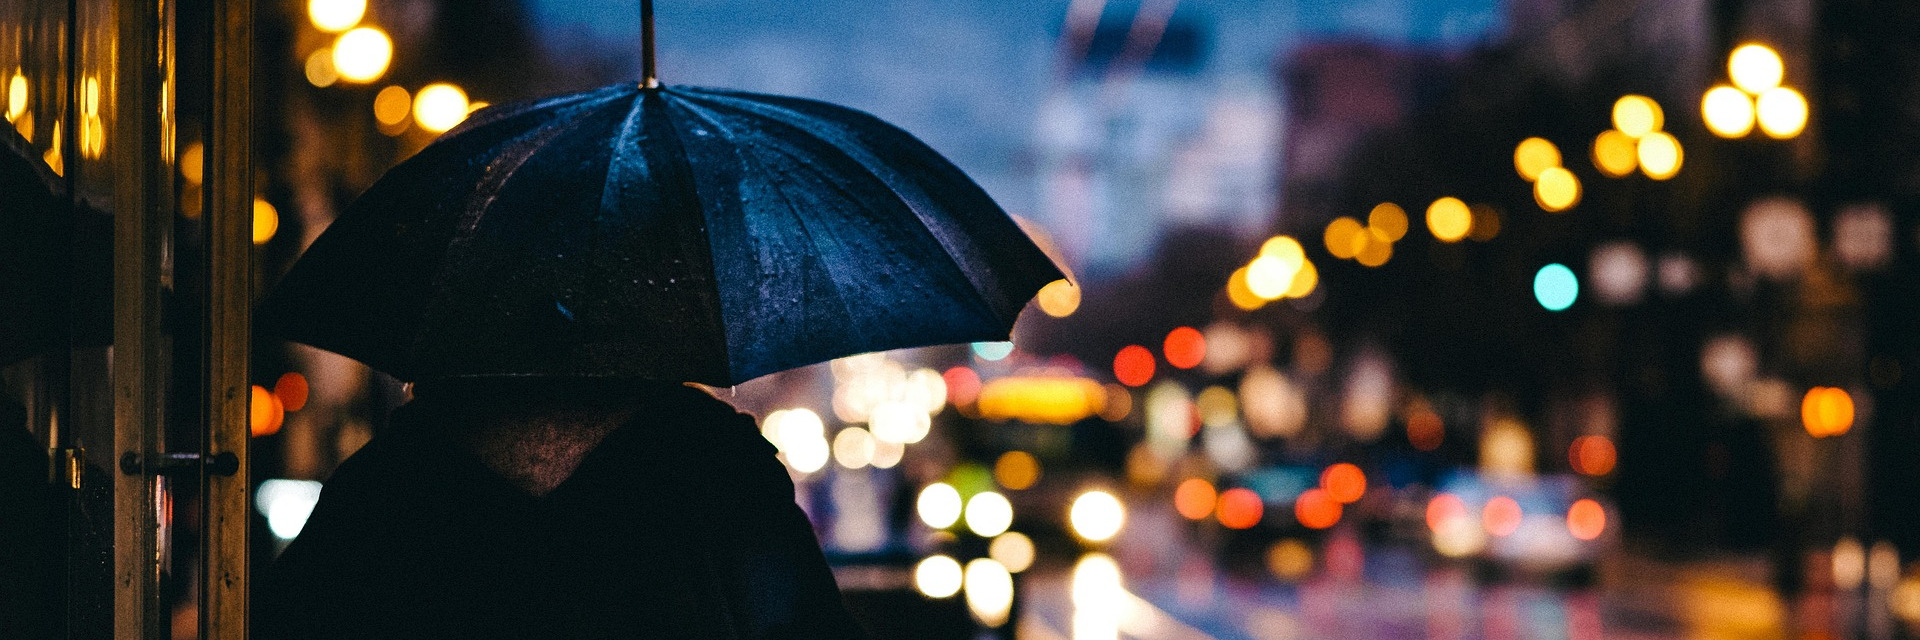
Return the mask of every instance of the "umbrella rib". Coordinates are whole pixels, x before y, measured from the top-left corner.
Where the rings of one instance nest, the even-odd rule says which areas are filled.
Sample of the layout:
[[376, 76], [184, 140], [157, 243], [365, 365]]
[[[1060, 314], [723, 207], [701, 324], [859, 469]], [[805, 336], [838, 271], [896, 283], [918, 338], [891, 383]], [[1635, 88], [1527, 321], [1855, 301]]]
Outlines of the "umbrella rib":
[[[688, 101], [689, 112], [708, 125], [728, 134], [723, 137], [729, 140], [735, 140], [732, 128], [726, 126], [712, 116], [710, 108], [705, 108]], [[833, 288], [835, 295], [846, 317], [850, 319], [857, 317], [837, 279], [828, 278], [829, 283]], [[741, 152], [737, 154], [744, 161], [752, 164], [763, 172], [770, 173], [766, 165], [748, 151], [749, 146], [735, 142], [735, 146]], [[796, 215], [791, 216], [809, 244], [819, 249], [819, 242], [803, 217]], [[793, 212], [799, 210], [778, 183], [772, 183], [774, 193], [785, 204], [784, 211]], [[861, 343], [865, 344], [869, 336], [857, 327], [846, 327], [851, 331], [860, 332]], [[806, 292], [806, 288], [802, 286], [801, 291]]]
[[[885, 188], [912, 212], [914, 221], [940, 249], [941, 254], [968, 285], [975, 295], [966, 304], [994, 320], [1003, 320], [987, 301], [987, 295], [972, 278], [954, 253], [928, 223], [917, 199], [906, 196], [890, 181], [881, 175], [875, 166], [885, 166], [863, 148], [862, 152], [875, 162], [853, 155], [846, 146], [835, 144], [828, 140], [815, 128], [798, 122], [803, 119], [812, 119], [796, 111], [775, 105], [738, 100], [751, 108], [733, 104], [733, 100], [713, 100], [720, 108], [728, 108], [764, 118], [795, 130], [821, 142], [821, 146], [853, 165]], [[770, 147], [790, 157], [794, 157], [792, 153], [778, 147]], [[1018, 314], [1023, 304], [1015, 307], [1014, 316]], [[844, 191], [840, 185], [833, 183], [835, 189]], [[765, 107], [765, 112], [752, 107]], [[774, 113], [786, 116], [777, 118]]]

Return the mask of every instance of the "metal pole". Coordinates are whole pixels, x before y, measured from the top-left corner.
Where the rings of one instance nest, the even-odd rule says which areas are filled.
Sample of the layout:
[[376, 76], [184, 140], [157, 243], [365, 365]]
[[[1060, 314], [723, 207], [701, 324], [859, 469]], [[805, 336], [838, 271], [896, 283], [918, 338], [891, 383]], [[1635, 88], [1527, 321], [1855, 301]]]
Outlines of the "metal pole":
[[643, 88], [650, 89], [656, 89], [660, 87], [657, 75], [655, 57], [655, 38], [653, 0], [641, 0], [642, 42]]

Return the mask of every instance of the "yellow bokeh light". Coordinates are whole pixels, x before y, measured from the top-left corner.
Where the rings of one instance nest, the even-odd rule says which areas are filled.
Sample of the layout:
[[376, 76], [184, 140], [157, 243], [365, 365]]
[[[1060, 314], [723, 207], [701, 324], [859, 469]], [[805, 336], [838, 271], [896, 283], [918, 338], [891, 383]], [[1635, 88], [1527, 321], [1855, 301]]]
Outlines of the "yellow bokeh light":
[[1282, 297], [1298, 299], [1308, 297], [1317, 286], [1319, 278], [1317, 269], [1311, 261], [1303, 262], [1302, 268], [1297, 272], [1291, 285]]
[[304, 66], [305, 77], [313, 86], [323, 88], [331, 86], [339, 81], [339, 75], [334, 65], [333, 58], [333, 50], [329, 48], [322, 48], [309, 55]]
[[198, 142], [189, 144], [178, 156], [178, 163], [181, 176], [187, 185], [194, 186], [199, 185], [203, 182], [204, 159], [204, 145]]
[[1517, 171], [1527, 181], [1536, 181], [1541, 172], [1548, 168], [1561, 165], [1561, 154], [1555, 145], [1549, 141], [1538, 137], [1530, 137], [1520, 142], [1516, 147], [1514, 153], [1514, 164]]
[[1232, 304], [1245, 311], [1252, 311], [1258, 309], [1266, 304], [1267, 300], [1255, 294], [1249, 287], [1247, 283], [1247, 269], [1243, 267], [1231, 273], [1227, 286], [1227, 294]]
[[1081, 293], [1078, 287], [1070, 281], [1063, 278], [1054, 281], [1044, 286], [1036, 295], [1036, 302], [1043, 312], [1052, 317], [1064, 318], [1073, 314], [1081, 304]]
[[1623, 177], [1633, 172], [1638, 167], [1636, 144], [1633, 138], [1617, 130], [1609, 129], [1596, 136], [1592, 149], [1592, 162], [1605, 176], [1617, 178]]
[[944, 529], [953, 525], [961, 518], [963, 507], [963, 500], [957, 489], [948, 484], [936, 482], [928, 485], [920, 492], [916, 500], [916, 511], [923, 523], [934, 529]]
[[252, 207], [253, 211], [252, 238], [254, 244], [259, 245], [265, 244], [273, 238], [279, 228], [279, 217], [275, 207], [263, 198], [255, 197]]
[[1462, 201], [1453, 197], [1443, 197], [1433, 202], [1427, 209], [1427, 226], [1436, 239], [1449, 243], [1456, 242], [1467, 236], [1472, 227], [1473, 216], [1468, 206]]
[[1827, 437], [1841, 435], [1849, 431], [1855, 419], [1855, 407], [1850, 395], [1843, 389], [1835, 387], [1812, 387], [1803, 398], [1802, 409], [1803, 426], [1809, 434], [1815, 437]]
[[1272, 257], [1278, 260], [1289, 270], [1297, 270], [1305, 261], [1304, 249], [1296, 239], [1283, 235], [1270, 238], [1263, 243], [1258, 255], [1264, 257]]
[[991, 538], [1007, 531], [1013, 520], [1013, 511], [1010, 502], [1001, 494], [990, 491], [984, 491], [969, 498], [965, 503], [964, 520], [969, 530], [982, 537]]
[[1246, 268], [1245, 277], [1248, 288], [1254, 295], [1266, 300], [1280, 299], [1290, 287], [1299, 270], [1299, 265], [1289, 265], [1277, 256], [1262, 255], [1251, 262]]
[[1644, 174], [1655, 180], [1664, 180], [1672, 177], [1680, 170], [1683, 160], [1683, 150], [1677, 139], [1664, 132], [1654, 132], [1640, 139], [1637, 146], [1637, 158]]
[[1799, 135], [1803, 130], [1808, 120], [1808, 105], [1804, 97], [1796, 90], [1784, 87], [1776, 87], [1763, 92], [1755, 99], [1757, 119], [1760, 129], [1767, 135], [1776, 139], [1786, 139]]
[[967, 562], [964, 572], [965, 599], [970, 612], [976, 621], [987, 627], [1000, 627], [1008, 623], [1014, 598], [1014, 585], [1009, 568], [997, 560], [989, 558], [979, 558]]
[[6, 99], [6, 119], [10, 122], [17, 120], [26, 112], [27, 103], [29, 95], [29, 88], [26, 78], [17, 70], [8, 83]]
[[412, 97], [406, 89], [396, 85], [383, 88], [376, 96], [373, 105], [373, 110], [377, 121], [384, 125], [393, 126], [399, 125], [405, 122], [411, 109]]
[[329, 33], [337, 33], [349, 29], [358, 24], [364, 16], [367, 6], [366, 0], [309, 0], [307, 6], [309, 18], [316, 29]]
[[1364, 232], [1364, 227], [1359, 221], [1353, 218], [1343, 216], [1332, 221], [1326, 228], [1323, 239], [1326, 247], [1330, 254], [1341, 259], [1351, 259], [1357, 254], [1356, 237]]
[[993, 476], [1000, 485], [1010, 490], [1024, 490], [1033, 486], [1039, 478], [1041, 470], [1038, 460], [1031, 454], [1024, 451], [1015, 450], [1006, 452], [999, 457], [994, 465]]
[[1394, 244], [1379, 231], [1375, 229], [1369, 229], [1357, 236], [1366, 242], [1365, 246], [1356, 252], [1355, 259], [1358, 263], [1368, 267], [1377, 267], [1383, 265], [1391, 259]]
[[1737, 87], [1744, 92], [1756, 95], [1780, 85], [1784, 77], [1784, 64], [1778, 53], [1766, 45], [1750, 43], [1739, 46], [1730, 53], [1728, 61], [1728, 70], [1729, 76]]
[[1618, 99], [1612, 109], [1612, 120], [1616, 129], [1633, 138], [1639, 138], [1653, 132], [1661, 130], [1664, 124], [1664, 114], [1657, 102], [1645, 96], [1630, 93]]
[[1085, 540], [1096, 542], [1109, 540], [1119, 533], [1125, 523], [1125, 508], [1117, 498], [1111, 494], [1101, 490], [1091, 490], [1082, 494], [1073, 501], [1069, 513], [1069, 521], [1074, 533]]
[[358, 27], [341, 34], [334, 43], [331, 56], [332, 66], [341, 79], [351, 82], [362, 83], [372, 82], [385, 74], [391, 62], [394, 44], [385, 32], [375, 27]]
[[436, 133], [444, 132], [456, 126], [465, 119], [468, 113], [468, 98], [465, 92], [457, 86], [446, 83], [434, 83], [421, 88], [415, 97], [413, 105], [414, 121], [424, 129]]
[[1702, 115], [1708, 127], [1715, 135], [1725, 138], [1739, 138], [1751, 132], [1756, 123], [1755, 107], [1752, 99], [1744, 93], [1733, 87], [1721, 85], [1708, 90], [1703, 96], [1701, 104]]
[[1409, 224], [1407, 216], [1404, 210], [1396, 204], [1388, 202], [1377, 205], [1369, 212], [1368, 227], [1379, 231], [1390, 241], [1398, 241], [1404, 236], [1408, 229]]
[[963, 569], [957, 560], [945, 555], [935, 555], [922, 560], [915, 568], [915, 585], [922, 594], [932, 598], [948, 598], [959, 592], [963, 583]]
[[989, 546], [989, 557], [1001, 563], [1009, 572], [1018, 573], [1030, 568], [1035, 559], [1036, 551], [1034, 544], [1028, 536], [1014, 530], [993, 538]]
[[1544, 210], [1551, 212], [1564, 211], [1578, 203], [1581, 193], [1581, 187], [1577, 177], [1569, 171], [1556, 167], [1542, 173], [1540, 180], [1536, 181], [1534, 192], [1536, 203]]

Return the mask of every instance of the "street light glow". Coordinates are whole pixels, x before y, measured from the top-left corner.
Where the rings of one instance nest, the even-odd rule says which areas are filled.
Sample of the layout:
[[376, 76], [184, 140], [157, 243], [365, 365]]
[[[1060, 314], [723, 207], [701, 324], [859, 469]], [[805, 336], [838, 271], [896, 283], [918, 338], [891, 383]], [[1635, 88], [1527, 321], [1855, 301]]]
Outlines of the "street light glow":
[[1731, 86], [1721, 85], [1708, 90], [1702, 98], [1701, 107], [1703, 117], [1710, 131], [1723, 138], [1741, 138], [1753, 130], [1756, 120], [1755, 107], [1752, 99], [1741, 91]]
[[1787, 139], [1800, 135], [1808, 120], [1808, 106], [1804, 97], [1796, 90], [1785, 87], [1775, 87], [1760, 93], [1755, 101], [1758, 124], [1763, 133], [1775, 139]]
[[316, 29], [329, 33], [337, 33], [351, 28], [358, 24], [364, 16], [367, 6], [366, 0], [309, 0], [307, 6], [309, 18]]
[[393, 44], [386, 32], [374, 27], [359, 27], [341, 34], [332, 47], [332, 65], [342, 80], [358, 83], [371, 82], [381, 77], [387, 70], [393, 55]]
[[1757, 95], [1779, 86], [1784, 78], [1784, 65], [1778, 53], [1766, 45], [1751, 43], [1737, 47], [1729, 56], [1728, 63], [1729, 76], [1739, 89], [1749, 94]]
[[434, 83], [421, 88], [414, 98], [413, 109], [415, 122], [428, 131], [438, 133], [452, 129], [465, 119], [468, 113], [468, 98], [466, 93], [457, 86], [447, 83]]

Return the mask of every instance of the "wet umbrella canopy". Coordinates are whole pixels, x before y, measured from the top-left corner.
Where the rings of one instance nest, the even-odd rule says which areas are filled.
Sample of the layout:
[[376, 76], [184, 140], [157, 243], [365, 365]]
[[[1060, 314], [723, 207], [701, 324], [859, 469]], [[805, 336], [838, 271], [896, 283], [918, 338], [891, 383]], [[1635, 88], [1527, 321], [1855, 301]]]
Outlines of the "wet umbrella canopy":
[[724, 385], [853, 353], [945, 343], [1003, 339], [1033, 293], [1062, 274], [976, 184], [925, 144], [871, 115], [817, 101], [723, 90], [624, 84], [578, 94], [486, 109], [391, 171], [357, 200], [312, 246], [264, 304], [260, 321], [268, 332], [352, 357], [404, 379], [508, 375], [637, 377]]

